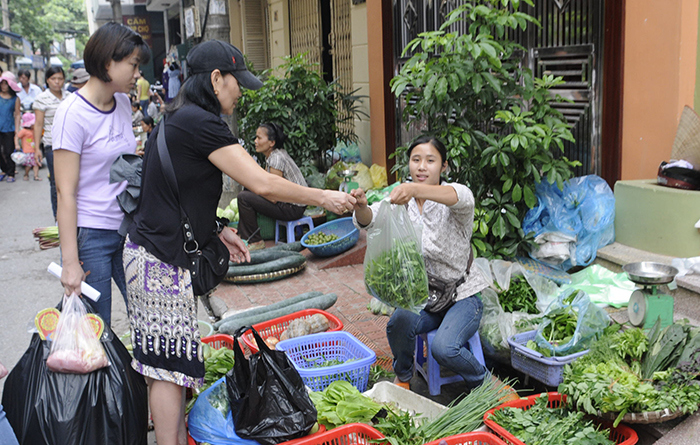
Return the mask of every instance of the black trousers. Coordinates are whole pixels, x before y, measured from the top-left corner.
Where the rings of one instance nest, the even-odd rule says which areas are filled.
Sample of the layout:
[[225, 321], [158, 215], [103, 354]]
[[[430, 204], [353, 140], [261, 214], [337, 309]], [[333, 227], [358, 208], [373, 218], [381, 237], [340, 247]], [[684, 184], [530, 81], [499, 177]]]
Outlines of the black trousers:
[[53, 214], [56, 220], [57, 204], [57, 195], [55, 181], [54, 168], [54, 164], [53, 162], [54, 158], [52, 146], [44, 146], [42, 143], [42, 149], [46, 160], [49, 173], [49, 177], [50, 195]]
[[14, 150], [14, 132], [0, 132], [0, 169], [9, 177], [15, 177], [15, 162], [10, 158]]
[[301, 218], [305, 210], [305, 207], [287, 203], [280, 202], [274, 203], [248, 190], [243, 190], [237, 197], [239, 216], [238, 235], [244, 240], [249, 239], [249, 243], [260, 242], [262, 238], [258, 230], [257, 217], [257, 212], [276, 220], [291, 221]]

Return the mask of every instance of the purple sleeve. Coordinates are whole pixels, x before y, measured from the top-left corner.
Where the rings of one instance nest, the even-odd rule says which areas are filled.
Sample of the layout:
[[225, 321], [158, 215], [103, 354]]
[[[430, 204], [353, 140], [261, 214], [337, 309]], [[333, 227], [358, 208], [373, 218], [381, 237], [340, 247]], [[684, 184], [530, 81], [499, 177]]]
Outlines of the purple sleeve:
[[[79, 123], [81, 122], [78, 108], [75, 104], [75, 100], [65, 100], [59, 106], [56, 113], [52, 129], [52, 141], [54, 150], [63, 149], [80, 154], [82, 153], [83, 143], [85, 139], [84, 132], [84, 127]], [[70, 112], [73, 108], [74, 112]]]

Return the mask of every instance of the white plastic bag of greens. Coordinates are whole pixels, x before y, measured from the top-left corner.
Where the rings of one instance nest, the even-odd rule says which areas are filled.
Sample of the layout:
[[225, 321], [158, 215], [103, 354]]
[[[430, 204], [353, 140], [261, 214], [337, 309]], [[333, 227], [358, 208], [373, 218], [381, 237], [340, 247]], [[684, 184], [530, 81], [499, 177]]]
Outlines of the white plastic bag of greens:
[[537, 327], [535, 339], [539, 352], [548, 357], [569, 355], [587, 349], [592, 341], [610, 324], [610, 319], [606, 311], [595, 304], [585, 292], [579, 290], [569, 289], [562, 292], [552, 304], [546, 309], [543, 321]]
[[[547, 279], [524, 269], [517, 263], [499, 260], [487, 260], [483, 258], [477, 258], [474, 262], [491, 286], [480, 293], [483, 304], [483, 313], [479, 329], [485, 354], [500, 361], [509, 361], [510, 355], [510, 347], [508, 343], [508, 338], [516, 334], [535, 329], [541, 318], [543, 311], [558, 293], [558, 287], [554, 283]], [[514, 311], [512, 305], [519, 302], [518, 293], [533, 291], [536, 296], [536, 301], [531, 300]], [[514, 294], [502, 303], [499, 294], [504, 295], [510, 292]], [[511, 288], [511, 283], [516, 283], [517, 287]], [[504, 306], [511, 310], [505, 310]]]
[[428, 297], [428, 281], [422, 251], [420, 236], [410, 219], [405, 206], [391, 204], [387, 198], [373, 208], [377, 213], [372, 226], [368, 229], [366, 254], [364, 259], [365, 283], [368, 293], [389, 306], [411, 310], [417, 313], [426, 302]]

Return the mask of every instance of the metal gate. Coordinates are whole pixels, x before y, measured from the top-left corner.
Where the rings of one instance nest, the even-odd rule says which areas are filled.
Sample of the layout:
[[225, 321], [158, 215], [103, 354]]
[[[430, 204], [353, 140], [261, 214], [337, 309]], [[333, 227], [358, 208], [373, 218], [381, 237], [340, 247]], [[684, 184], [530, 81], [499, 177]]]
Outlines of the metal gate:
[[[526, 32], [513, 33], [512, 38], [527, 49], [523, 61], [538, 77], [548, 74], [564, 77], [565, 83], [551, 92], [573, 101], [556, 105], [571, 125], [575, 143], [565, 142], [565, 156], [580, 161], [583, 165], [576, 169], [576, 175], [601, 173], [600, 161], [601, 157], [600, 139], [602, 98], [601, 91], [602, 60], [604, 21], [604, 0], [534, 0], [535, 6], [523, 10], [539, 21], [543, 27], [529, 26]], [[401, 53], [408, 43], [422, 32], [439, 29], [449, 12], [466, 0], [394, 0], [395, 72], [399, 71], [406, 59], [401, 57]], [[397, 142], [404, 145], [419, 131], [419, 127], [407, 131], [402, 122], [397, 123]], [[398, 99], [396, 116], [400, 119], [404, 103]], [[459, 23], [455, 26], [464, 27], [465, 23]], [[461, 32], [456, 27], [450, 31]]]

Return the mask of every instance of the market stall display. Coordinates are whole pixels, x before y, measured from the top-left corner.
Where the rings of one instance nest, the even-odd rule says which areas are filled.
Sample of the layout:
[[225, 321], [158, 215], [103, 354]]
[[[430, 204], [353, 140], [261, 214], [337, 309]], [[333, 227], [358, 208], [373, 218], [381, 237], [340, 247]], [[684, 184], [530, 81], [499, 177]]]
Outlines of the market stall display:
[[313, 229], [304, 235], [301, 240], [301, 245], [308, 249], [315, 255], [321, 257], [328, 257], [337, 255], [348, 250], [354, 246], [359, 239], [359, 229], [355, 228], [351, 217], [332, 220]]
[[351, 334], [343, 331], [312, 334], [279, 342], [276, 346], [277, 350], [285, 352], [306, 385], [313, 391], [323, 390], [331, 383], [337, 380], [345, 380], [351, 383], [360, 391], [366, 390], [371, 365], [376, 361], [376, 353], [366, 346]]
[[[326, 331], [339, 331], [343, 329], [343, 323], [334, 315], [319, 309], [304, 309], [287, 315], [252, 325], [269, 346], [275, 346], [283, 337], [291, 338], [288, 333], [285, 337], [284, 335], [290, 324], [296, 320], [308, 320], [315, 316], [317, 321], [319, 316], [326, 320], [325, 325], [323, 322], [310, 324], [310, 329], [308, 333], [304, 335]], [[248, 332], [241, 337], [253, 354], [259, 350], [251, 332]]]
[[637, 262], [627, 264], [622, 268], [633, 282], [643, 287], [634, 291], [629, 299], [628, 312], [630, 323], [634, 326], [640, 326], [646, 329], [651, 328], [657, 319], [661, 319], [661, 327], [665, 327], [673, 323], [674, 300], [672, 296], [662, 293], [657, 286], [672, 282], [679, 270], [672, 266], [651, 262]]
[[686, 414], [697, 411], [700, 400], [700, 387], [695, 380], [700, 370], [700, 329], [683, 323], [675, 323], [662, 329], [658, 321], [647, 334], [639, 328], [632, 328], [619, 332], [609, 330], [591, 346], [589, 354], [566, 366], [563, 375], [563, 381], [559, 386], [559, 392], [567, 394], [573, 406], [589, 414], [610, 418], [614, 417], [614, 426], [623, 421], [647, 423], [651, 420], [664, 421], [675, 417], [676, 413]]
[[581, 412], [569, 411], [566, 407], [566, 396], [558, 393], [548, 393], [531, 396], [527, 398], [508, 402], [486, 412], [484, 419], [486, 425], [508, 443], [512, 445], [557, 445], [574, 440], [578, 443], [601, 445], [635, 445], [638, 440], [637, 432], [623, 424], [612, 428], [607, 422], [584, 420]]

